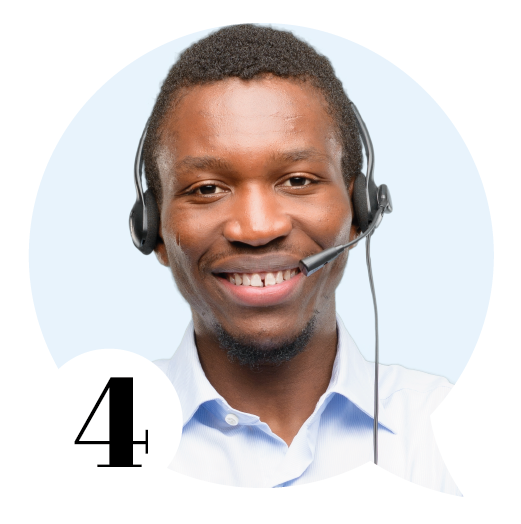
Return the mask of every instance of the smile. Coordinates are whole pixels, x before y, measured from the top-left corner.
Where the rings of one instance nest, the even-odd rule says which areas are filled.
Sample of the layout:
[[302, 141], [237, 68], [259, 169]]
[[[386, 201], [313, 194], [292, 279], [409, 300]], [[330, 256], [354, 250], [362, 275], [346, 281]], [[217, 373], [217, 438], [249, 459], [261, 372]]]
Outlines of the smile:
[[216, 275], [217, 281], [222, 287], [225, 293], [231, 301], [243, 306], [250, 307], [268, 307], [277, 305], [294, 299], [300, 292], [305, 278], [298, 268], [280, 271], [264, 272], [259, 271], [250, 273], [220, 273]]
[[221, 275], [225, 278], [232, 284], [239, 286], [264, 287], [275, 286], [279, 285], [286, 281], [288, 281], [297, 275], [300, 271], [297, 267], [283, 271], [250, 273], [225, 273]]

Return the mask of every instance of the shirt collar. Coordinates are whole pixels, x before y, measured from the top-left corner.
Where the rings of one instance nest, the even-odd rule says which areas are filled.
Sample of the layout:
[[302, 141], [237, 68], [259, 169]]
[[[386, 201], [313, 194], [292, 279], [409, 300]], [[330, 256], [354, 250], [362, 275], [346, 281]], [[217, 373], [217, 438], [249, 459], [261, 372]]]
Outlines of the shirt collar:
[[183, 417], [183, 427], [191, 419], [201, 404], [212, 400], [223, 399], [211, 384], [206, 377], [200, 363], [195, 343], [193, 323], [191, 320], [184, 334], [182, 341], [170, 361], [166, 372], [178, 395], [181, 404]]
[[[338, 349], [333, 368], [331, 381], [323, 398], [327, 398], [331, 394], [336, 393], [345, 397], [367, 415], [373, 419], [374, 363], [366, 361], [359, 351], [355, 343], [344, 326], [341, 318], [337, 314]], [[183, 427], [188, 422], [203, 403], [216, 400], [221, 404], [226, 402], [210, 383], [206, 377], [199, 361], [194, 335], [193, 322], [189, 322], [180, 345], [168, 365], [166, 373], [175, 388], [180, 400], [183, 416]], [[394, 425], [380, 402], [379, 409], [379, 424], [395, 433]]]

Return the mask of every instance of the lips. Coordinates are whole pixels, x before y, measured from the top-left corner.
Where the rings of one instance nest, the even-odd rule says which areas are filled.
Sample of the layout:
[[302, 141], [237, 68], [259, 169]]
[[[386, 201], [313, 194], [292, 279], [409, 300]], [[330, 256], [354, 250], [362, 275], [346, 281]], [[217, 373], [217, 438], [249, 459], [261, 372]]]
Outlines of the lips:
[[303, 283], [304, 276], [298, 268], [299, 258], [292, 255], [278, 254], [268, 254], [270, 255], [233, 257], [219, 262], [212, 267], [212, 272], [219, 284], [232, 301], [244, 306], [250, 306], [265, 307], [278, 304], [291, 299]]

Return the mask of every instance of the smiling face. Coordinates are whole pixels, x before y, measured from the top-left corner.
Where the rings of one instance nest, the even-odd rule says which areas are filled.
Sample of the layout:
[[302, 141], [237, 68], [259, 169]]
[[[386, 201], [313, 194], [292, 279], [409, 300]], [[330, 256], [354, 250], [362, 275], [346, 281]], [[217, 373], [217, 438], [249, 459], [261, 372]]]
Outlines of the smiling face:
[[270, 76], [246, 81], [234, 78], [187, 88], [163, 122], [158, 162], [163, 196], [160, 205], [160, 238], [155, 251], [160, 262], [170, 267], [180, 291], [191, 306], [196, 334], [216, 335], [219, 326], [233, 336], [250, 339], [270, 347], [299, 334], [315, 315], [317, 322], [335, 317], [334, 291], [340, 281], [347, 259], [347, 252], [308, 278], [298, 271], [298, 260], [322, 250], [354, 239], [357, 231], [352, 224], [351, 190], [346, 189], [341, 168], [342, 151], [334, 124], [321, 93], [307, 83]]

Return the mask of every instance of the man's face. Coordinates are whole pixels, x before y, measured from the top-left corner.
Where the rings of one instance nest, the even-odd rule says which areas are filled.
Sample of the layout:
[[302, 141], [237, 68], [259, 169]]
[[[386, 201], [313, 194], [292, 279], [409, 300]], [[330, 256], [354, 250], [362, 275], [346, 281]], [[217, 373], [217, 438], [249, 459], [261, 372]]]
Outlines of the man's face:
[[186, 89], [166, 119], [162, 131], [159, 165], [163, 196], [160, 206], [160, 239], [155, 251], [161, 263], [170, 267], [180, 291], [191, 306], [196, 332], [215, 333], [218, 325], [231, 335], [270, 347], [299, 334], [312, 317], [335, 313], [334, 291], [340, 281], [347, 259], [347, 252], [308, 278], [298, 271], [299, 259], [355, 238], [356, 229], [352, 224], [350, 193], [345, 185], [341, 169], [342, 150], [323, 96], [309, 84], [273, 77], [246, 81], [234, 78]]

